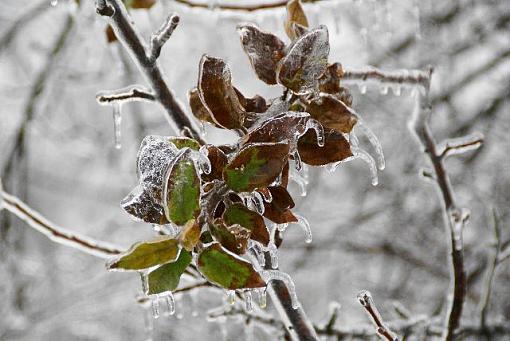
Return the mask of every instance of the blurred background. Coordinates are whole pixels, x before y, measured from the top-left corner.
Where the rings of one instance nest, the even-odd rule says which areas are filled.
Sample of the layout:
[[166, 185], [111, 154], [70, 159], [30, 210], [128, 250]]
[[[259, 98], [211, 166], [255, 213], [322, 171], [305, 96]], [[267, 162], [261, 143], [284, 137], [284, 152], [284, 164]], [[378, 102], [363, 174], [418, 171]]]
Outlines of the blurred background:
[[[119, 207], [119, 202], [137, 183], [135, 163], [137, 149], [144, 135], [173, 135], [158, 104], [131, 102], [122, 107], [122, 149], [115, 149], [111, 107], [98, 106], [95, 96], [99, 91], [146, 83], [119, 43], [108, 43], [105, 35], [106, 21], [95, 13], [93, 1], [45, 0], [2, 0], [0, 6], [0, 169], [5, 191], [16, 195], [59, 226], [126, 247], [154, 233], [149, 225], [132, 221]], [[308, 218], [313, 230], [313, 242], [305, 245], [303, 230], [291, 224], [280, 252], [280, 269], [293, 277], [303, 307], [315, 324], [325, 323], [330, 302], [341, 303], [337, 326], [364, 326], [369, 322], [355, 296], [360, 289], [370, 289], [385, 320], [395, 319], [395, 301], [414, 315], [436, 315], [444, 309], [449, 282], [448, 245], [439, 197], [434, 185], [419, 175], [431, 166], [407, 126], [413, 107], [412, 87], [383, 87], [371, 82], [367, 87], [350, 84], [355, 108], [382, 142], [387, 168], [379, 174], [379, 186], [372, 186], [367, 165], [358, 160], [344, 164], [332, 173], [320, 168], [310, 168], [306, 197], [294, 182], [290, 185], [297, 202], [296, 212]], [[329, 28], [331, 48], [330, 62], [338, 61], [348, 69], [370, 65], [389, 70], [435, 68], [431, 89], [433, 108], [431, 127], [438, 141], [475, 132], [484, 133], [485, 143], [480, 149], [446, 161], [458, 203], [472, 212], [464, 237], [468, 286], [463, 321], [477, 321], [487, 263], [494, 251], [494, 213], [501, 228], [503, 244], [510, 239], [510, 137], [510, 3], [506, 0], [403, 1], [393, 0], [324, 0], [304, 5], [312, 26], [324, 23]], [[243, 319], [229, 319], [226, 324], [207, 321], [207, 310], [223, 305], [225, 296], [210, 288], [178, 296], [176, 316], [151, 321], [134, 299], [141, 286], [138, 276], [132, 274], [107, 273], [101, 260], [54, 243], [5, 211], [0, 216], [0, 340], [145, 340], [152, 334], [146, 330], [154, 322], [154, 340], [245, 340], [276, 340], [275, 331], [257, 325], [248, 334]], [[223, 4], [250, 5], [273, 1], [211, 0], [205, 8], [195, 8], [174, 0], [158, 0], [150, 10], [131, 10], [132, 17], [146, 39], [171, 11], [180, 14], [180, 24], [162, 51], [160, 63], [175, 94], [187, 107], [187, 91], [196, 85], [200, 56], [205, 53], [226, 59], [231, 67], [234, 83], [245, 95], [280, 96], [279, 86], [270, 87], [257, 79], [242, 48], [235, 27], [239, 22], [252, 22], [284, 39], [284, 7], [253, 12], [220, 10]], [[510, 260], [497, 266], [488, 318], [492, 321], [507, 321], [510, 316]], [[213, 143], [234, 141], [235, 135], [206, 126], [206, 139]], [[271, 303], [266, 312], [274, 314]]]

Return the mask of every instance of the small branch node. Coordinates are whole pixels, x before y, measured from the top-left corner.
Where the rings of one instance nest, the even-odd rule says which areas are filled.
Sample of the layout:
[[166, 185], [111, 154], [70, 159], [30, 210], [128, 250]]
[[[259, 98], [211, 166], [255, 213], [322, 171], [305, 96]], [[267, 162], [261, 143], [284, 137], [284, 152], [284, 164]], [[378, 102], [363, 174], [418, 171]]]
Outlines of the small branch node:
[[438, 149], [439, 158], [444, 159], [450, 156], [455, 155], [460, 155], [470, 151], [475, 150], [482, 146], [484, 140], [484, 136], [480, 133], [475, 133], [462, 137], [449, 139], [439, 144]]
[[363, 290], [358, 293], [357, 298], [359, 303], [363, 306], [367, 313], [370, 317], [376, 329], [377, 334], [382, 338], [388, 341], [399, 341], [398, 337], [394, 335], [392, 331], [385, 325], [380, 314], [375, 305], [370, 292], [366, 290]]
[[105, 0], [97, 0], [96, 5], [96, 12], [100, 15], [104, 16], [111, 17], [115, 14], [115, 10], [114, 9], [111, 5], [107, 4], [107, 1]]
[[127, 102], [136, 101], [148, 101], [152, 102], [156, 100], [155, 96], [148, 90], [138, 85], [133, 85], [128, 87], [111, 91], [105, 91], [101, 92], [96, 95], [96, 99], [100, 105], [108, 105], [119, 104]]
[[154, 63], [160, 55], [161, 49], [163, 46], [171, 36], [173, 32], [177, 26], [180, 20], [179, 16], [174, 13], [168, 16], [165, 21], [159, 29], [151, 37], [151, 45], [149, 59], [150, 63]]

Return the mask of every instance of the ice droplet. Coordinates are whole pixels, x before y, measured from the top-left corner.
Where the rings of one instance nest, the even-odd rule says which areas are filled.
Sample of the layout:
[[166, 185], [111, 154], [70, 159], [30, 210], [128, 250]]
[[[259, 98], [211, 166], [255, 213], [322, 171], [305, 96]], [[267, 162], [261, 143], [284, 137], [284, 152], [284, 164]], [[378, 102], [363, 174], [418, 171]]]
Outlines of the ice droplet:
[[245, 308], [247, 312], [251, 312], [253, 309], [252, 297], [252, 293], [251, 290], [245, 290], [244, 292], [245, 304]]
[[175, 299], [172, 292], [169, 291], [164, 297], [167, 308], [165, 315], [168, 316], [174, 315], [175, 311]]
[[256, 289], [256, 290], [258, 297], [258, 301], [259, 307], [263, 309], [266, 308], [267, 304], [267, 301], [266, 288], [258, 288], [260, 289]]
[[291, 277], [287, 274], [278, 270], [262, 270], [261, 275], [263, 276], [267, 283], [273, 280], [279, 280], [284, 282], [288, 289], [291, 297], [292, 305], [294, 309], [298, 308], [299, 304], [294, 283]]
[[383, 95], [387, 95], [388, 93], [388, 85], [384, 84], [383, 83], [380, 87], [380, 93]]
[[122, 119], [121, 114], [121, 105], [120, 103], [117, 103], [113, 104], [113, 111], [114, 131], [114, 136], [115, 148], [120, 150], [121, 146], [121, 123]]
[[312, 233], [310, 225], [307, 219], [300, 215], [296, 214], [295, 215], [298, 220], [297, 224], [302, 228], [305, 233], [305, 242], [307, 243], [311, 243], [312, 241]]
[[50, 2], [50, 6], [54, 7], [58, 5], [58, 0], [51, 0]]
[[228, 290], [227, 293], [227, 300], [230, 305], [234, 305], [235, 304], [235, 300], [236, 294], [235, 290]]
[[160, 317], [159, 302], [159, 296], [157, 295], [153, 296], [155, 297], [151, 297], [152, 316], [153, 316], [154, 319], [158, 319]]
[[306, 126], [306, 130], [311, 129], [315, 130], [319, 147], [323, 147], [325, 142], [325, 137], [324, 128], [320, 122], [314, 119], [309, 119], [307, 122]]
[[360, 83], [362, 82], [358, 83], [358, 87], [361, 94], [366, 94], [367, 90], [367, 85], [364, 83]]

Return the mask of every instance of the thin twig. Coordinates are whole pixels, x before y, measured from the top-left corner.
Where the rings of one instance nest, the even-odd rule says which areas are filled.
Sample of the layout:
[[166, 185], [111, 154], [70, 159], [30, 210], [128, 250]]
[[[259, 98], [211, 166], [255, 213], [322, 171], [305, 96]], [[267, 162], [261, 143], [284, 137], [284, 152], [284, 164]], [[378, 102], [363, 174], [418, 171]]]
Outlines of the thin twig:
[[163, 24], [158, 31], [151, 36], [151, 42], [149, 60], [153, 62], [160, 56], [161, 49], [166, 42], [171, 36], [173, 32], [177, 26], [179, 22], [179, 16], [174, 13], [169, 15]]
[[155, 101], [154, 95], [145, 89], [137, 85], [133, 85], [126, 88], [105, 92], [98, 93], [96, 96], [96, 100], [101, 104], [106, 105], [110, 105], [114, 103], [131, 101], [132, 100], [136, 100]]
[[447, 341], [453, 340], [456, 331], [459, 326], [466, 294], [466, 273], [464, 265], [463, 240], [462, 234], [464, 226], [467, 220], [466, 211], [458, 207], [455, 200], [452, 187], [447, 173], [443, 164], [443, 159], [438, 152], [437, 144], [431, 133], [428, 123], [431, 111], [428, 101], [428, 88], [426, 94], [418, 94], [414, 116], [411, 126], [417, 135], [420, 142], [424, 148], [434, 169], [436, 182], [442, 195], [444, 213], [446, 217], [446, 225], [450, 241], [450, 246], [452, 277], [452, 295], [448, 294], [453, 300], [448, 299], [449, 303], [443, 338]]
[[[219, 10], [238, 11], [253, 12], [255, 11], [272, 9], [286, 7], [288, 0], [280, 0], [264, 4], [242, 5], [223, 4], [211, 5], [208, 3], [202, 3], [190, 0], [174, 0], [175, 2], [189, 7], [196, 8], [201, 8]], [[308, 3], [314, 3], [319, 2], [325, 0], [305, 0], [301, 2]]]
[[388, 341], [397, 341], [398, 339], [390, 329], [385, 325], [377, 308], [374, 303], [371, 295], [369, 291], [363, 290], [357, 296], [359, 302], [363, 307], [367, 313], [370, 317], [376, 329], [377, 334], [382, 338]]
[[426, 70], [409, 70], [389, 71], [385, 71], [372, 67], [368, 67], [368, 68], [356, 70], [344, 70], [343, 73], [342, 80], [348, 81], [352, 80], [359, 81], [365, 81], [372, 80], [384, 83], [409, 84], [420, 85], [428, 89], [429, 85], [431, 70], [430, 68]]
[[99, 241], [83, 235], [72, 232], [49, 221], [40, 214], [29, 207], [17, 197], [2, 191], [1, 196], [3, 208], [15, 215], [22, 220], [26, 222], [29, 226], [42, 233], [52, 241], [60, 244], [74, 248], [94, 256], [102, 258], [106, 258], [121, 253], [121, 248], [105, 242]]
[[[203, 143], [204, 143], [197, 128], [186, 114], [181, 106], [177, 101], [167, 84], [157, 60], [151, 60], [149, 55], [146, 49], [146, 45], [141, 37], [121, 0], [103, 0], [97, 2], [97, 12], [109, 18], [109, 22], [120, 41], [129, 52], [132, 58], [137, 65], [151, 87], [156, 99], [163, 107], [167, 113], [166, 117], [169, 124], [175, 132], [187, 134]], [[109, 10], [110, 7], [113, 11]]]

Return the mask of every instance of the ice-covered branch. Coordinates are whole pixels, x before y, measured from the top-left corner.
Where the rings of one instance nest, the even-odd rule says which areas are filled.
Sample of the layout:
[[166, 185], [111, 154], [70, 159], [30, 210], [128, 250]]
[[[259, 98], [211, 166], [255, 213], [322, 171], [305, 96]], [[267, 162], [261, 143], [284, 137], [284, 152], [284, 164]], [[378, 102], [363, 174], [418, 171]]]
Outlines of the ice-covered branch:
[[342, 80], [349, 81], [376, 81], [382, 83], [391, 83], [405, 85], [405, 84], [412, 85], [420, 85], [427, 89], [429, 86], [432, 69], [430, 68], [426, 70], [407, 70], [385, 71], [372, 67], [368, 67], [363, 69], [353, 70], [348, 69], [343, 71]]
[[371, 295], [369, 291], [364, 290], [359, 292], [357, 296], [359, 302], [363, 307], [367, 313], [370, 317], [375, 327], [377, 334], [382, 338], [389, 341], [397, 341], [398, 339], [390, 329], [385, 325], [379, 312], [374, 303]]
[[56, 225], [45, 218], [40, 214], [32, 209], [18, 198], [1, 190], [1, 196], [2, 202], [0, 207], [2, 207], [16, 216], [25, 222], [31, 227], [43, 234], [51, 240], [57, 243], [74, 248], [97, 257], [106, 258], [121, 253], [121, 249], [111, 244], [93, 239], [86, 236], [75, 233]]
[[438, 145], [438, 152], [440, 158], [446, 158], [453, 155], [459, 155], [478, 148], [483, 144], [484, 140], [484, 135], [477, 133], [463, 137], [449, 139], [443, 142]]
[[151, 37], [151, 42], [149, 60], [155, 62], [157, 58], [159, 58], [160, 53], [163, 46], [170, 37], [177, 26], [179, 22], [179, 16], [175, 13], [168, 16], [163, 24], [158, 31], [154, 33]]
[[155, 99], [154, 95], [147, 90], [142, 87], [137, 85], [133, 85], [128, 87], [116, 90], [110, 91], [105, 91], [101, 92], [96, 95], [96, 99], [99, 104], [106, 105], [111, 105], [115, 103], [122, 103], [137, 100], [154, 101]]
[[469, 216], [468, 211], [457, 206], [454, 196], [452, 187], [447, 173], [444, 167], [442, 154], [438, 152], [438, 147], [429, 127], [428, 122], [431, 112], [427, 90], [426, 94], [418, 94], [413, 119], [410, 123], [410, 127], [414, 130], [434, 169], [435, 176], [435, 180], [439, 188], [443, 201], [443, 210], [445, 215], [446, 225], [450, 241], [452, 292], [447, 295], [448, 301], [448, 305], [447, 316], [443, 335], [443, 339], [447, 341], [453, 340], [460, 323], [460, 319], [462, 312], [466, 294], [466, 273], [464, 263], [463, 241], [462, 232]]
[[162, 71], [156, 60], [152, 60], [147, 50], [146, 45], [141, 37], [121, 0], [99, 0], [96, 9], [99, 14], [109, 18], [109, 22], [119, 40], [128, 51], [149, 84], [156, 100], [161, 104], [167, 113], [166, 118], [173, 130], [178, 133], [183, 133], [203, 142], [198, 130], [195, 125], [186, 114], [165, 81]]
[[[221, 10], [236, 11], [254, 12], [255, 11], [273, 9], [278, 8], [285, 7], [288, 1], [286, 0], [280, 0], [273, 2], [258, 4], [255, 1], [253, 4], [243, 5], [225, 4], [221, 4], [211, 5], [210, 2], [200, 2], [193, 0], [174, 0], [178, 3], [189, 7]], [[308, 3], [314, 3], [319, 2], [325, 0], [305, 0], [301, 2]]]

